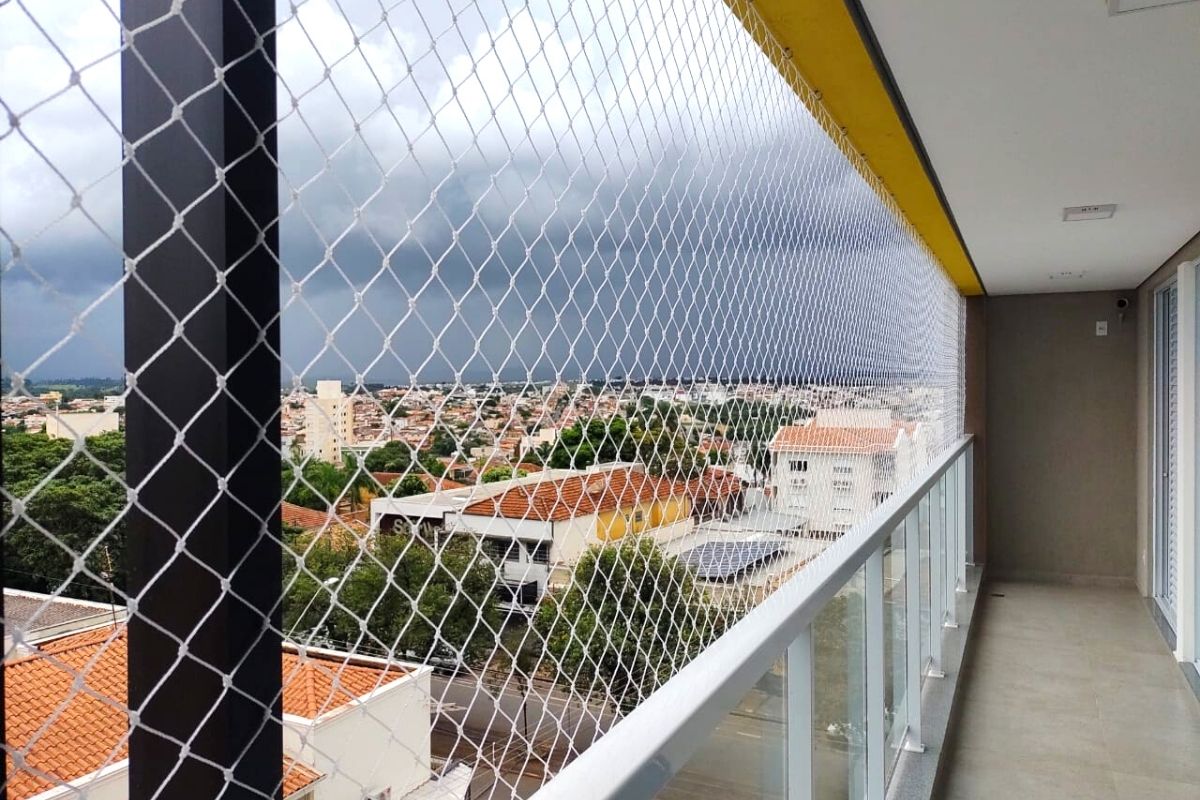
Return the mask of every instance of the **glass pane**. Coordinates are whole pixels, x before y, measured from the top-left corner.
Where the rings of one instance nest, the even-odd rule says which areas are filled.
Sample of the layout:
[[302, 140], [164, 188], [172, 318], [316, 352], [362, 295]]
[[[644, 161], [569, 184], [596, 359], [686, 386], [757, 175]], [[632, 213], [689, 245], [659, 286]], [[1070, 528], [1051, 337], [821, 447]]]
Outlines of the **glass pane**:
[[885, 671], [884, 690], [886, 758], [886, 775], [889, 779], [899, 750], [902, 744], [907, 721], [905, 698], [907, 666], [906, 635], [906, 588], [904, 528], [902, 524], [894, 530], [884, 548], [884, 667]]
[[780, 658], [715, 729], [689, 761], [657, 796], [666, 800], [686, 800], [690, 798], [718, 798], [722, 800], [783, 800], [786, 795], [786, 744], [785, 659]]
[[944, 613], [948, 612], [955, 600], [951, 587], [954, 573], [953, 552], [954, 521], [949, 511], [950, 501], [949, 493], [952, 473], [952, 469], [940, 478], [942, 487], [941, 498], [942, 532], [943, 530], [941, 559], [943, 564], [942, 579], [942, 586], [938, 588], [942, 595], [942, 606]]
[[816, 800], [856, 800], [865, 796], [866, 759], [865, 664], [865, 574], [862, 568], [824, 608], [813, 622], [814, 650], [814, 699], [813, 762]]
[[931, 550], [930, 529], [932, 506], [930, 494], [926, 494], [919, 506], [920, 575], [920, 623], [922, 675], [925, 673], [931, 656], [931, 573], [930, 568]]

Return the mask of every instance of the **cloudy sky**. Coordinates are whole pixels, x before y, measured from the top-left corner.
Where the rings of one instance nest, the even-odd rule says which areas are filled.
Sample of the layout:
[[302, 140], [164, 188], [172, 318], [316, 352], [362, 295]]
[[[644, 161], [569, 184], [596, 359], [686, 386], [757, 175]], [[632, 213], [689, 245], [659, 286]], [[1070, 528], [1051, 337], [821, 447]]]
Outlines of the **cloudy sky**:
[[[822, 132], [720, 0], [543, 0], [526, 3], [479, 0], [453, 14], [445, 0], [400, 3], [382, 17], [379, 0], [311, 0], [278, 9], [279, 118], [284, 381], [362, 375], [369, 381], [606, 376], [769, 375], [784, 378], [824, 372], [935, 372], [950, 368], [956, 351], [957, 295]], [[121, 373], [121, 157], [118, 28], [110, 0], [30, 0], [0, 5], [0, 96], [10, 121], [0, 123], [0, 242], [4, 370], [42, 377], [109, 376]]]

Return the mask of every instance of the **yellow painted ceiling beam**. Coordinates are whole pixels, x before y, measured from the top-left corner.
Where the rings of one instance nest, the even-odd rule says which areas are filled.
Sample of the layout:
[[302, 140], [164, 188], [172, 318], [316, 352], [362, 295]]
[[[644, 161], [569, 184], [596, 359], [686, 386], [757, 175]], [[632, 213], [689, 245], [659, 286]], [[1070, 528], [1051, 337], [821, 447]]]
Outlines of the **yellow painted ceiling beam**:
[[874, 188], [897, 206], [964, 295], [983, 294], [983, 288], [966, 250], [913, 141], [844, 0], [727, 0], [729, 5], [817, 119]]

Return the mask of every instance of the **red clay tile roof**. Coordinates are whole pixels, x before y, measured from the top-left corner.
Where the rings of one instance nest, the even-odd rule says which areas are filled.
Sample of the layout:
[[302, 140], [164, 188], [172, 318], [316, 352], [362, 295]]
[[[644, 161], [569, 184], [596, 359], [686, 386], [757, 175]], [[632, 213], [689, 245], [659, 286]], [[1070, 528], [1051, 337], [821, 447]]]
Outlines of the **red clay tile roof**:
[[743, 491], [744, 485], [743, 480], [733, 473], [727, 470], [709, 467], [702, 475], [687, 482], [687, 493], [690, 498], [695, 499], [711, 500], [725, 498]]
[[386, 472], [371, 472], [372, 476], [385, 488], [393, 481], [401, 479], [410, 474], [414, 474], [422, 480], [428, 492], [439, 491], [464, 488], [468, 485], [445, 477], [437, 478], [429, 474], [421, 472], [408, 473]]
[[384, 668], [346, 662], [335, 657], [323, 657], [309, 653], [306, 657], [285, 650], [283, 654], [283, 708], [286, 713], [312, 719], [349, 703], [402, 676], [405, 671], [397, 667]]
[[331, 515], [326, 511], [314, 510], [285, 501], [281, 504], [281, 516], [283, 524], [305, 529], [319, 529], [328, 525], [337, 524], [337, 517]]
[[283, 523], [300, 529], [305, 532], [303, 541], [307, 542], [313, 538], [319, 538], [338, 548], [362, 548], [365, 538], [369, 533], [369, 524], [367, 520], [368, 510], [343, 513], [331, 516], [327, 513], [292, 504], [285, 501], [282, 505], [281, 514]]
[[[7, 758], [8, 800], [22, 800], [128, 758], [127, 642], [125, 625], [109, 626], [69, 636], [45, 644], [37, 654], [7, 662], [4, 666], [5, 696], [5, 719], [7, 743], [16, 748], [28, 747], [46, 721], [59, 714], [33, 743], [25, 757], [27, 765], [55, 777], [53, 782], [30, 770], [16, 770], [11, 756]], [[403, 676], [404, 670], [345, 663], [336, 657], [310, 653], [305, 659], [292, 652], [282, 653], [284, 712], [312, 719]], [[321, 775], [295, 763], [285, 779], [285, 796], [314, 782]], [[83, 683], [79, 692], [72, 689], [75, 677], [80, 674]]]
[[684, 485], [666, 478], [650, 476], [644, 472], [627, 468], [618, 468], [554, 480], [540, 481], [516, 486], [494, 496], [468, 505], [464, 510], [464, 514], [545, 521], [561, 521], [575, 517], [632, 507], [649, 501], [685, 496], [688, 492]]
[[883, 428], [815, 426], [817, 425], [785, 426], [778, 429], [769, 446], [772, 451], [822, 452], [835, 453], [880, 453], [892, 450], [900, 431], [911, 430], [904, 425], [896, 424]]
[[325, 776], [301, 762], [291, 758], [285, 758], [284, 763], [283, 791], [284, 797], [289, 797], [302, 790], [307, 788]]

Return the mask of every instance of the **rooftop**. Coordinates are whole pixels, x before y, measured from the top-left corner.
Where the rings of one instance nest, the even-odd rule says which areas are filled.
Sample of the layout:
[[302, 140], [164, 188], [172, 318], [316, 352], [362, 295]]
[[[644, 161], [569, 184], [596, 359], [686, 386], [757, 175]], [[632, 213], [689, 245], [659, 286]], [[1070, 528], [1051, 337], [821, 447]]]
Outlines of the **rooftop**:
[[65, 597], [58, 597], [6, 588], [3, 594], [3, 614], [6, 631], [20, 630], [25, 640], [36, 638], [36, 632], [71, 623], [85, 623], [90, 620], [110, 619], [115, 609], [111, 604], [88, 601]]
[[564, 479], [542, 481], [517, 485], [499, 494], [471, 504], [464, 509], [464, 514], [527, 520], [558, 521], [630, 507], [656, 500], [682, 497], [687, 494], [687, 485], [667, 478], [652, 476], [631, 466], [574, 475]]
[[[128, 757], [127, 640], [125, 625], [110, 625], [53, 641], [33, 655], [8, 662], [4, 667], [6, 736], [11, 747], [30, 749], [23, 755], [27, 768], [18, 770], [8, 757], [8, 798], [22, 800], [117, 763]], [[284, 713], [311, 720], [342, 707], [407, 673], [400, 667], [378, 667], [319, 652], [283, 652], [282, 656]], [[285, 769], [285, 796], [309, 785], [321, 776], [310, 769], [295, 763]], [[78, 690], [74, 685], [77, 678], [82, 682]], [[37, 773], [53, 776], [49, 781]]]
[[769, 449], [774, 452], [788, 451], [820, 453], [852, 453], [871, 454], [888, 452], [895, 449], [902, 433], [913, 433], [913, 427], [895, 423], [885, 427], [829, 427], [810, 424], [779, 427], [770, 443]]

